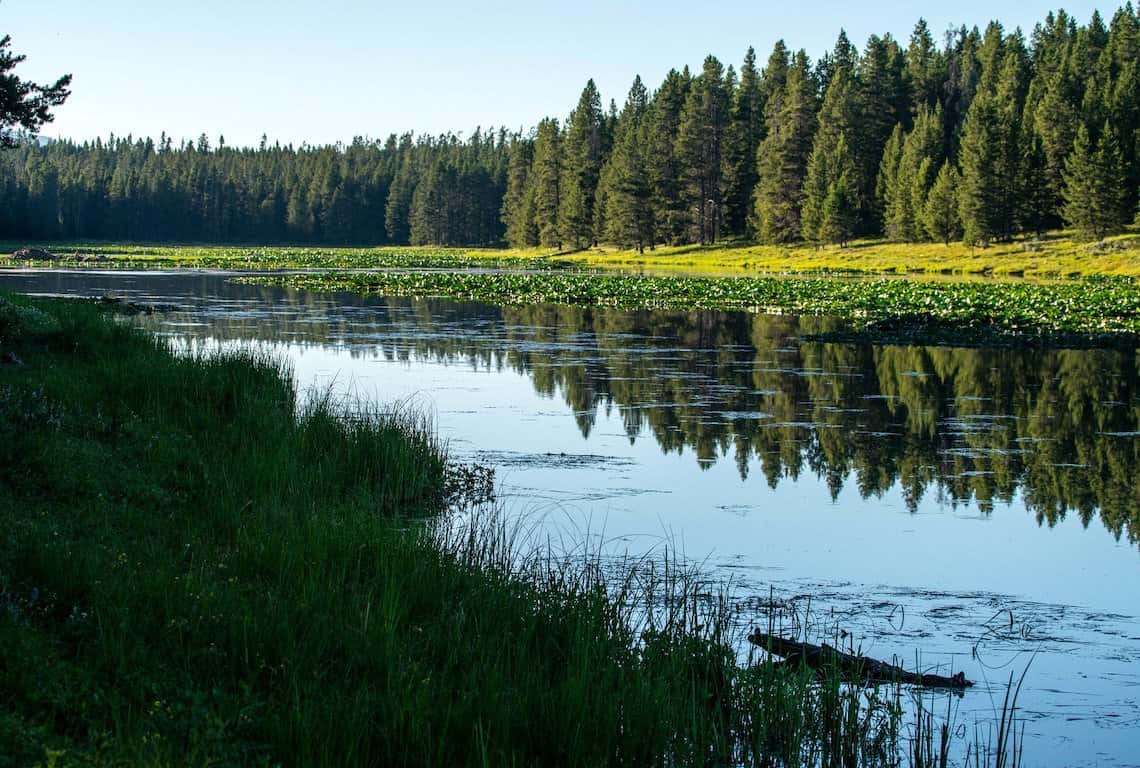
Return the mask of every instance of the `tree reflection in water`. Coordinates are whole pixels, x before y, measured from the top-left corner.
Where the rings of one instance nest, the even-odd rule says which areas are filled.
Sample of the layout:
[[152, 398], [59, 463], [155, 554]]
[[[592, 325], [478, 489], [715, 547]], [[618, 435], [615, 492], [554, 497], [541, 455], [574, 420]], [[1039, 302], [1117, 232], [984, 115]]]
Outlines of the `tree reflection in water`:
[[624, 311], [551, 305], [515, 308], [443, 301], [324, 296], [243, 286], [243, 293], [263, 292], [278, 306], [287, 301], [292, 311], [263, 318], [223, 319], [208, 332], [234, 338], [276, 338], [296, 343], [349, 343], [354, 355], [379, 354], [392, 359], [424, 358], [519, 371], [530, 377], [537, 392], [564, 400], [587, 437], [601, 412], [618, 409], [630, 441], [651, 434], [664, 452], [692, 449], [701, 465], [734, 459], [742, 478], [758, 463], [770, 487], [809, 471], [824, 479], [835, 497], [847, 483], [855, 483], [864, 498], [882, 494], [898, 484], [912, 512], [926, 493], [935, 493], [955, 504], [973, 504], [984, 512], [1018, 494], [1040, 523], [1052, 525], [1074, 512], [1086, 526], [1097, 517], [1114, 536], [1140, 544], [1140, 485], [1135, 479], [1140, 460], [1140, 358], [1135, 351], [974, 348], [812, 342], [814, 335], [843, 329], [838, 321], [826, 318], [715, 312]]

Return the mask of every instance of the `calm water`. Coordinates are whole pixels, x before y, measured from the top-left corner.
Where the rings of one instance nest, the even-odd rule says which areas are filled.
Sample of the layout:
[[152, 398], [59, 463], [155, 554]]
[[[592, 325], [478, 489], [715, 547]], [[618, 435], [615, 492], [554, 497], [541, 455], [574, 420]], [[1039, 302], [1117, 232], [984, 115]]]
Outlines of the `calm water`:
[[816, 629], [851, 631], [869, 655], [964, 671], [980, 684], [954, 703], [961, 736], [973, 736], [974, 722], [991, 719], [1007, 676], [1032, 663], [1022, 695], [1030, 765], [1140, 766], [1140, 359], [1135, 352], [1010, 350], [835, 344], [810, 341], [812, 335], [836, 327], [828, 319], [712, 312], [626, 312], [559, 307], [503, 308], [476, 304], [311, 294], [230, 284], [218, 273], [1, 272], [0, 287], [35, 293], [114, 295], [179, 305], [180, 311], [147, 319], [159, 332], [211, 342], [270, 344], [293, 361], [301, 385], [327, 386], [385, 402], [408, 398], [433, 411], [456, 456], [496, 466], [508, 508], [568, 543], [590, 535], [613, 551], [646, 552], [672, 545], [734, 583], [740, 598], [761, 622], [772, 593], [785, 620], [807, 616]]

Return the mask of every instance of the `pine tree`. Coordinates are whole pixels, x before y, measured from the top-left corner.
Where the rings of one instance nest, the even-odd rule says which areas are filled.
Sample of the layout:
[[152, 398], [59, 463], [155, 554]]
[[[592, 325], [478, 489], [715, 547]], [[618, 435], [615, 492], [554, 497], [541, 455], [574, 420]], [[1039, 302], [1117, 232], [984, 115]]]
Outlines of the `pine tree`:
[[1008, 41], [1001, 39], [1000, 26], [992, 23], [987, 31], [980, 57], [982, 64], [982, 78], [964, 126], [960, 150], [962, 186], [959, 202], [965, 241], [969, 244], [987, 245], [995, 239], [1011, 237], [1016, 226], [1022, 191], [1022, 157], [1019, 127], [1024, 101], [1025, 73], [1025, 52], [1018, 37]]
[[942, 93], [946, 76], [944, 59], [936, 47], [928, 26], [925, 20], [920, 18], [912, 33], [906, 54], [906, 74], [910, 89], [912, 115], [916, 117], [923, 107], [932, 109], [941, 104]]
[[[834, 143], [817, 141], [812, 151], [805, 188], [801, 220], [803, 238], [819, 244], [836, 243], [845, 246], [855, 230], [859, 210], [856, 185], [857, 171], [850, 152], [846, 136], [840, 133]], [[836, 73], [832, 81], [833, 89], [840, 74]]]
[[964, 242], [969, 245], [986, 246], [1003, 230], [1001, 188], [991, 170], [999, 165], [1000, 135], [996, 106], [989, 96], [979, 96], [972, 104], [964, 126], [960, 152], [961, 171], [959, 201], [959, 212], [962, 225]]
[[786, 84], [791, 58], [785, 43], [782, 39], [776, 42], [761, 76], [761, 95], [764, 106], [764, 113], [760, 116], [761, 122], [761, 132], [766, 135], [766, 123], [768, 115], [779, 111], [780, 105], [776, 102], [783, 94]]
[[896, 169], [886, 181], [885, 198], [885, 227], [887, 236], [894, 241], [908, 242], [921, 239], [924, 234], [920, 220], [922, 209], [928, 192], [934, 181], [934, 169], [941, 166], [943, 146], [943, 117], [940, 107], [932, 110], [924, 105], [920, 109], [912, 131], [905, 136]]
[[562, 249], [562, 241], [558, 218], [561, 202], [560, 180], [562, 176], [561, 137], [557, 120], [548, 117], [539, 123], [535, 137], [531, 195], [534, 201], [536, 224], [540, 245]]
[[686, 99], [679, 126], [676, 152], [680, 170], [683, 209], [689, 213], [690, 239], [702, 244], [713, 243], [719, 235], [721, 215], [722, 185], [722, 146], [728, 114], [728, 97], [725, 86], [723, 68], [715, 57], [710, 56], [705, 59], [701, 75], [694, 81]]
[[444, 197], [446, 192], [441, 159], [437, 159], [416, 186], [409, 213], [409, 236], [411, 245], [445, 244], [446, 219], [447, 211]]
[[10, 49], [11, 37], [5, 34], [0, 40], [0, 149], [17, 146], [17, 140], [12, 134], [12, 129], [17, 128], [32, 133], [37, 132], [43, 125], [54, 120], [50, 110], [62, 105], [69, 95], [70, 75], [64, 75], [51, 85], [40, 85], [21, 79], [11, 72], [15, 67], [25, 60], [25, 56], [13, 54]]
[[682, 72], [671, 70], [654, 96], [647, 117], [647, 134], [645, 144], [645, 160], [651, 186], [653, 218], [660, 241], [671, 243], [684, 243], [686, 219], [680, 194], [681, 183], [679, 166], [676, 155], [676, 146], [682, 110], [692, 82], [687, 69]]
[[833, 171], [822, 210], [817, 239], [822, 242], [838, 244], [845, 247], [853, 234], [858, 221], [859, 209], [856, 185], [857, 171], [852, 158], [848, 150], [846, 138], [841, 136], [832, 153]]
[[[1021, 168], [1023, 189], [1017, 214], [1019, 226], [1022, 230], [1040, 236], [1055, 213], [1057, 205], [1055, 196], [1049, 180], [1046, 154], [1040, 133], [1030, 127], [1024, 131]], [[1032, 126], [1032, 118], [1026, 118], [1025, 124]]]
[[[849, 70], [841, 68], [833, 74], [821, 108], [804, 184], [801, 218], [801, 232], [804, 239], [817, 242], [826, 241], [823, 231], [825, 205], [838, 176], [854, 174], [854, 170], [839, 165], [838, 153], [842, 144], [843, 162], [851, 163], [850, 146], [855, 134], [857, 115], [853, 77]], [[843, 181], [849, 188], [843, 189], [846, 194], [857, 194], [857, 174]]]
[[638, 76], [632, 86], [625, 105], [618, 119], [615, 148], [603, 172], [603, 180], [599, 188], [603, 210], [604, 229], [603, 236], [607, 241], [626, 247], [636, 247], [640, 253], [653, 242], [651, 191], [643, 151], [646, 129], [646, 115], [648, 111], [648, 94], [641, 80]]
[[1024, 166], [1027, 156], [1024, 145], [1029, 135], [1021, 129], [1028, 81], [1029, 56], [1019, 32], [1007, 40], [996, 87], [1001, 146], [999, 157], [999, 165], [990, 171], [997, 178], [1002, 190], [1002, 214], [1004, 226], [1003, 237], [1010, 238], [1018, 228], [1020, 221], [1020, 214], [1025, 208], [1026, 185], [1028, 169]]
[[1114, 12], [1105, 46], [1098, 59], [1096, 79], [1103, 92], [1102, 100], [1106, 119], [1111, 122], [1118, 137], [1126, 181], [1127, 202], [1130, 209], [1136, 206], [1140, 189], [1140, 157], [1136, 152], [1137, 142], [1128, 139], [1140, 132], [1140, 19], [1129, 2]]
[[899, 167], [901, 161], [906, 134], [902, 124], [898, 122], [885, 146], [876, 182], [875, 192], [876, 204], [880, 209], [886, 211], [888, 204], [888, 198], [889, 192], [896, 183]]
[[958, 144], [962, 136], [966, 117], [975, 97], [980, 76], [981, 67], [978, 58], [978, 50], [981, 44], [981, 35], [976, 26], [969, 30], [963, 26], [956, 31], [947, 46], [946, 55], [947, 78], [945, 87], [946, 91], [944, 100], [947, 136], [954, 145]]
[[730, 119], [725, 138], [723, 175], [724, 181], [724, 219], [726, 232], [733, 235], [745, 235], [747, 231], [752, 190], [756, 182], [756, 152], [763, 135], [764, 96], [760, 76], [755, 64], [756, 58], [754, 48], [749, 48], [741, 69], [739, 85], [731, 97], [732, 102]]
[[877, 203], [874, 192], [885, 146], [896, 124], [902, 123], [905, 130], [910, 128], [910, 102], [905, 73], [905, 58], [897, 43], [888, 35], [883, 37], [873, 36], [868, 40], [857, 74], [859, 97], [858, 133], [852, 147], [859, 170], [859, 196], [862, 207], [860, 229], [867, 232], [881, 232], [884, 211]]
[[858, 51], [850, 41], [845, 30], [841, 29], [836, 41], [831, 51], [823, 55], [816, 66], [816, 79], [820, 93], [826, 93], [836, 72], [844, 69], [849, 73], [855, 73], [859, 60]]
[[1076, 77], [1072, 69], [1074, 58], [1067, 54], [1067, 45], [1062, 60], [1051, 75], [1041, 74], [1035, 88], [1037, 99], [1031, 98], [1027, 101], [1027, 108], [1033, 109], [1033, 132], [1040, 142], [1045, 156], [1045, 181], [1052, 198], [1048, 213], [1050, 217], [1057, 215], [1062, 203], [1061, 193], [1065, 160], [1072, 151], [1079, 123], [1079, 109], [1083, 97]]
[[922, 219], [923, 228], [931, 238], [949, 245], [951, 241], [962, 236], [957, 200], [958, 174], [950, 161], [945, 161], [942, 166], [925, 202]]
[[558, 214], [558, 224], [562, 241], [577, 249], [590, 244], [594, 239], [593, 207], [602, 164], [603, 116], [600, 96], [592, 78], [582, 92], [578, 105], [570, 117], [564, 139], [560, 202]]
[[400, 138], [399, 152], [402, 158], [389, 192], [385, 208], [385, 226], [390, 241], [399, 244], [407, 244], [410, 238], [410, 227], [409, 216], [417, 175], [416, 171], [413, 167], [413, 155], [411, 134], [406, 134]]
[[517, 248], [531, 247], [539, 244], [537, 223], [535, 218], [534, 187], [529, 183], [534, 154], [534, 142], [516, 136], [512, 141], [510, 147], [510, 156], [507, 175], [507, 186], [501, 209], [501, 220], [506, 229], [506, 239], [511, 246]]
[[801, 236], [800, 210], [802, 205], [804, 184], [816, 118], [815, 89], [806, 52], [800, 50], [788, 70], [785, 87], [770, 101], [766, 121], [766, 137], [758, 151], [758, 180], [754, 203], [756, 230], [759, 238], [764, 242], [779, 243], [794, 241]]
[[1116, 133], [1111, 124], [1105, 123], [1098, 141], [1094, 141], [1084, 126], [1079, 129], [1073, 151], [1066, 162], [1063, 193], [1065, 202], [1063, 211], [1066, 222], [1084, 235], [1100, 239], [1121, 229], [1129, 219], [1122, 158]]

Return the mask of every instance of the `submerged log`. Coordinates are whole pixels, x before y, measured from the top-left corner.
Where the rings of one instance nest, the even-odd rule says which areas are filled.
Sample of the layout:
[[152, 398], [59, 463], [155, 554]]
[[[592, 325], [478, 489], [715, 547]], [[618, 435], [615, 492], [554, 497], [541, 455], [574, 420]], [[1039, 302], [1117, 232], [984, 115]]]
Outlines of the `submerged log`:
[[748, 638], [750, 642], [772, 655], [782, 657], [785, 664], [802, 664], [821, 673], [834, 671], [846, 679], [877, 683], [901, 683], [925, 687], [963, 689], [975, 685], [961, 672], [949, 677], [939, 675], [914, 673], [892, 664], [841, 651], [825, 644], [817, 645], [782, 638], [755, 630]]

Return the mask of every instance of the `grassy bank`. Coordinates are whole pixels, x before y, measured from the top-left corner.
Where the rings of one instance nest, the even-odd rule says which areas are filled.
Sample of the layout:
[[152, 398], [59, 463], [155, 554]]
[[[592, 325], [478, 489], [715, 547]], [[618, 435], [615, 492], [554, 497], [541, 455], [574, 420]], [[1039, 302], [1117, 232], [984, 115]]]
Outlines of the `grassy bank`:
[[0, 298], [0, 658], [0, 766], [87, 765], [895, 765], [903, 751], [923, 765], [908, 743], [895, 693], [817, 681], [809, 672], [763, 665], [740, 667], [732, 650], [741, 617], [691, 574], [648, 562], [613, 571], [597, 562], [522, 555], [494, 518], [462, 524], [441, 513], [448, 460], [427, 425], [412, 414], [363, 413], [318, 397], [297, 409], [295, 386], [277, 361], [248, 352], [174, 356], [163, 343], [105, 315], [96, 305]]
[[590, 306], [679, 310], [709, 309], [823, 315], [847, 319], [851, 324], [851, 337], [889, 342], [1078, 345], [1134, 345], [1140, 337], [1140, 286], [1131, 278], [1107, 278], [1046, 283], [1005, 283], [914, 281], [891, 279], [784, 278], [780, 277], [704, 278], [625, 276], [576, 272], [513, 274], [474, 272], [382, 272], [306, 274], [243, 279], [251, 282], [284, 285], [315, 291], [350, 291], [366, 294], [438, 297], [511, 305], [550, 303]]
[[1140, 276], [1140, 234], [1130, 233], [1093, 243], [1083, 241], [1066, 232], [1053, 232], [1039, 239], [1022, 237], [1008, 243], [998, 243], [983, 249], [956, 243], [895, 243], [883, 240], [856, 240], [846, 247], [799, 244], [788, 246], [725, 243], [709, 246], [660, 247], [640, 254], [635, 251], [601, 248], [560, 257], [571, 263], [594, 267], [631, 267], [667, 271], [695, 271], [733, 275], [764, 273], [828, 273], [984, 276], [1002, 278], [1062, 278], [1104, 276]]
[[552, 249], [475, 249], [428, 247], [293, 247], [136, 245], [107, 243], [57, 243], [43, 246], [57, 259], [17, 262], [7, 257], [26, 243], [0, 243], [0, 265], [27, 265], [78, 264], [87, 266], [196, 267], [243, 269], [295, 268], [388, 268], [417, 267], [450, 269], [489, 266], [536, 268], [575, 266], [732, 275], [771, 273], [834, 273], [958, 275], [962, 276], [1062, 278], [1100, 276], [1140, 276], [1140, 233], [1134, 231], [1095, 243], [1081, 241], [1068, 232], [1053, 232], [1039, 238], [1022, 238], [981, 249], [960, 244], [894, 243], [883, 240], [857, 240], [847, 247], [783, 246], [731, 243], [708, 246], [663, 246], [643, 253], [606, 247], [559, 254]]

